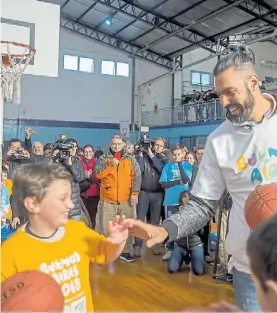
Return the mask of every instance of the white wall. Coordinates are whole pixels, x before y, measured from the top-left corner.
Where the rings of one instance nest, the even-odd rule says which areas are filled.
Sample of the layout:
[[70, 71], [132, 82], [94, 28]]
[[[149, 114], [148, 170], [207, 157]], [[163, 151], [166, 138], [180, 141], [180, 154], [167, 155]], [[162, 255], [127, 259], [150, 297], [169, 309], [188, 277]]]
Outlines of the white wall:
[[[59, 77], [55, 78], [27, 75], [23, 75], [22, 82], [22, 102], [19, 108], [19, 118], [33, 119], [79, 121], [105, 123], [116, 123], [127, 120], [131, 122], [132, 84], [132, 59], [126, 54], [95, 42], [86, 38], [61, 28], [60, 39]], [[154, 103], [158, 104], [159, 108], [170, 107], [172, 99], [172, 75], [166, 78], [152, 84], [143, 90], [143, 110], [153, 110]], [[63, 70], [63, 54], [76, 55], [93, 58], [95, 65], [95, 74]], [[144, 60], [136, 59], [135, 80], [136, 90], [138, 86], [144, 82], [168, 71], [168, 70]], [[130, 75], [128, 78], [124, 77], [101, 75], [101, 60], [105, 59], [129, 63]], [[18, 118], [18, 107], [12, 104], [5, 103], [5, 118]], [[135, 103], [137, 103], [138, 96], [136, 91], [135, 96]], [[138, 108], [135, 108], [135, 115], [137, 114]]]
[[266, 42], [268, 43], [256, 43], [252, 45], [251, 44], [251, 48], [255, 54], [256, 58], [256, 69], [259, 75], [261, 81], [262, 80], [267, 76], [269, 77], [273, 77], [277, 78], [277, 73], [276, 68], [267, 68], [263, 67], [261, 62], [266, 60], [271, 61], [277, 61], [277, 45], [272, 44], [274, 43], [270, 43]]
[[[143, 111], [149, 111], [154, 109], [154, 103], [158, 104], [159, 109], [171, 106], [172, 102], [172, 75], [166, 77], [153, 82], [143, 87], [142, 92], [142, 97]], [[136, 72], [135, 83], [136, 87], [145, 82], [158, 76], [168, 72], [169, 70], [148, 62], [146, 62], [140, 59], [136, 59]]]
[[[120, 61], [128, 63], [130, 60], [127, 55], [120, 53], [113, 49], [107, 48], [92, 41], [68, 31], [62, 29], [60, 35], [59, 78], [52, 78], [39, 76], [23, 75], [22, 82], [22, 102], [20, 105], [20, 118], [33, 119], [76, 121], [90, 122], [117, 123], [122, 120], [129, 120], [131, 109], [131, 72], [129, 77], [125, 77], [101, 75], [101, 59]], [[76, 55], [93, 58], [95, 65], [95, 73], [87, 73], [65, 70], [63, 68], [63, 54]], [[12, 104], [6, 104], [5, 109], [5, 117], [17, 117], [17, 108]]]
[[[256, 69], [259, 75], [260, 80], [264, 80], [265, 76], [277, 77], [276, 69], [271, 69], [265, 68], [261, 66], [261, 61], [266, 60], [277, 61], [277, 46], [268, 42], [264, 43], [256, 43], [250, 46], [255, 54], [256, 58]], [[191, 93], [194, 89], [198, 90], [202, 88], [190, 85], [191, 75], [191, 70], [200, 71], [205, 72], [212, 73], [215, 66], [217, 62], [217, 57], [216, 57], [206, 61], [198, 64], [187, 69], [183, 70], [183, 81], [185, 93]], [[193, 51], [192, 51], [183, 55], [183, 65], [185, 65], [197, 61], [210, 55], [209, 52], [202, 49], [198, 49]]]

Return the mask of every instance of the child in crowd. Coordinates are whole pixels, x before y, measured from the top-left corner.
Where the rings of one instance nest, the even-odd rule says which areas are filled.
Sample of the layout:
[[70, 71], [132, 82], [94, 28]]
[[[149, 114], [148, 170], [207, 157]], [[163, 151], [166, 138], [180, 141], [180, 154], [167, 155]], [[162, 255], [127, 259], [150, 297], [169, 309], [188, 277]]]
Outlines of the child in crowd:
[[1, 282], [19, 272], [37, 270], [50, 274], [60, 285], [65, 298], [65, 310], [73, 312], [93, 312], [93, 305], [89, 277], [89, 268], [90, 262], [100, 264], [113, 262], [121, 254], [128, 235], [128, 224], [124, 222], [124, 218], [117, 217], [108, 224], [109, 237], [107, 238], [86, 227], [83, 222], [68, 219], [70, 210], [74, 207], [71, 198], [71, 174], [56, 164], [39, 163], [23, 165], [16, 169], [13, 179], [13, 202], [19, 211], [24, 210], [28, 216], [28, 222], [24, 225], [2, 245], [1, 266]]
[[[200, 238], [197, 233], [190, 236], [181, 238], [176, 241], [174, 248], [169, 260], [168, 267], [168, 271], [171, 273], [177, 273], [181, 268], [184, 261], [187, 266], [191, 263], [192, 270], [195, 275], [203, 275], [204, 273], [205, 262], [203, 245]], [[180, 206], [187, 204], [189, 199], [189, 191], [184, 191], [180, 193], [179, 202], [180, 200]]]
[[[192, 177], [192, 166], [187, 162], [183, 160], [183, 149], [178, 145], [176, 145], [171, 148], [172, 157], [174, 162], [170, 162], [164, 166], [160, 179], [160, 184], [165, 190], [165, 195], [163, 204], [165, 208], [165, 217], [167, 218], [171, 215], [175, 213], [179, 210], [179, 196], [182, 191], [188, 191], [190, 182]], [[166, 249], [167, 251], [163, 257], [163, 261], [168, 261], [173, 250], [174, 246], [174, 242], [170, 242], [166, 244]]]

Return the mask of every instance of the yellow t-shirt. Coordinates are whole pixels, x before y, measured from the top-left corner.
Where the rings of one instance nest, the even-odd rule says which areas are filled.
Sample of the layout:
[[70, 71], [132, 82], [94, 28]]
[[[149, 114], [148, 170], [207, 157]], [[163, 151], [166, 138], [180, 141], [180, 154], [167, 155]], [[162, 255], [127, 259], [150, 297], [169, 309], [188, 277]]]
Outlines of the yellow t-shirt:
[[1, 282], [19, 272], [35, 270], [39, 270], [52, 276], [60, 285], [65, 298], [65, 311], [84, 313], [93, 311], [93, 304], [89, 276], [89, 265], [90, 261], [99, 264], [104, 264], [106, 257], [106, 238], [87, 227], [84, 223], [79, 221], [69, 220], [65, 227], [65, 232], [62, 238], [56, 241], [43, 241], [27, 234], [22, 227], [6, 241], [3, 244], [1, 248]]

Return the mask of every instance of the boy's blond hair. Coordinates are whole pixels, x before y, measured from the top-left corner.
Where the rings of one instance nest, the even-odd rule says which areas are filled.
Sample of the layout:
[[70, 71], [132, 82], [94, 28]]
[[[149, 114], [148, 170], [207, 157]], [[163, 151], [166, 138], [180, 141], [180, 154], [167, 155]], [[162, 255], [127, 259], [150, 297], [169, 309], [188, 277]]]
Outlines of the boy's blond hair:
[[65, 180], [70, 180], [72, 175], [58, 164], [52, 163], [37, 163], [35, 164], [28, 164], [22, 165], [15, 170], [12, 177], [13, 185], [12, 206], [22, 217], [26, 217], [26, 209], [24, 206], [24, 200], [28, 197], [34, 197], [40, 203], [43, 199], [48, 189], [53, 182], [60, 179]]

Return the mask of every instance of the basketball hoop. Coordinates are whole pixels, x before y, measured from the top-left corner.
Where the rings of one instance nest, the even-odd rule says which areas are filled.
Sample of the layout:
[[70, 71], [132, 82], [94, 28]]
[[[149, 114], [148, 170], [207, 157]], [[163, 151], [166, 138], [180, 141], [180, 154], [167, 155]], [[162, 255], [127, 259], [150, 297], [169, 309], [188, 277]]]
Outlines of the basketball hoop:
[[[6, 41], [1, 41], [1, 78], [2, 96], [4, 100], [18, 104], [21, 102], [21, 78], [24, 71], [34, 56], [37, 51], [32, 47], [21, 43]], [[15, 50], [21, 53], [11, 53]]]

